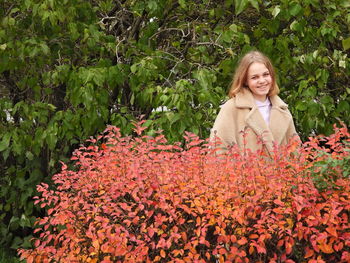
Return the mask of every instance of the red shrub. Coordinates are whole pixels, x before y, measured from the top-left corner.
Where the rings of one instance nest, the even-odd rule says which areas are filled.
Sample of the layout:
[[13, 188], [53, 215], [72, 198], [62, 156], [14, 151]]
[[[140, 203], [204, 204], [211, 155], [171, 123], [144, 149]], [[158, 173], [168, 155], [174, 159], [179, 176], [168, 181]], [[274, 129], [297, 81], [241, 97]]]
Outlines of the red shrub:
[[[274, 158], [270, 159], [260, 153], [248, 153], [241, 155], [235, 148], [225, 157], [216, 157], [202, 140], [191, 134], [185, 136], [187, 143], [183, 149], [178, 145], [168, 145], [162, 134], [155, 138], [144, 136], [135, 138], [121, 137], [117, 128], [109, 127], [103, 136], [90, 140], [90, 146], [81, 148], [75, 152], [73, 158], [76, 162], [76, 171], [71, 171], [64, 165], [61, 173], [54, 176], [55, 190], [44, 184], [37, 186], [41, 195], [36, 202], [47, 209], [47, 216], [38, 220], [33, 249], [19, 251], [21, 258], [25, 258], [28, 263], [37, 262], [219, 262], [350, 262], [350, 179], [339, 176], [333, 180], [334, 186], [321, 192], [316, 188], [311, 176], [315, 171], [311, 167], [323, 157], [318, 152], [324, 151], [314, 139], [299, 149], [296, 141], [283, 148], [276, 148]], [[343, 128], [337, 130], [327, 141], [335, 159], [350, 155], [348, 145], [339, 141], [349, 140], [349, 133]], [[334, 171], [342, 172], [340, 167]], [[138, 127], [137, 131], [141, 132], [142, 128]]]

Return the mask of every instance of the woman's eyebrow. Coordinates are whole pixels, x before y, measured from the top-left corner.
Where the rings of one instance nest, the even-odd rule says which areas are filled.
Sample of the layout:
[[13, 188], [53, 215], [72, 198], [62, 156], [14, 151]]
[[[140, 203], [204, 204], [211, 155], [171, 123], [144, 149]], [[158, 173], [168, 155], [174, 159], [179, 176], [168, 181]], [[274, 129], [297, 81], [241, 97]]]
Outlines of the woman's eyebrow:
[[[259, 74], [259, 73], [251, 75], [248, 74], [249, 77], [258, 76]], [[261, 73], [261, 74], [265, 74], [270, 72], [268, 70]]]

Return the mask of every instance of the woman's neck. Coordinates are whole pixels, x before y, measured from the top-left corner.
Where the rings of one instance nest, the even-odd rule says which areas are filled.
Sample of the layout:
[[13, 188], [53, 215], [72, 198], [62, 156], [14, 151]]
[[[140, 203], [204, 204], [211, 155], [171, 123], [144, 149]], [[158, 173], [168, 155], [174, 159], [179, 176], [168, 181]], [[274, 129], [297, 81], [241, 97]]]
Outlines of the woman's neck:
[[267, 95], [259, 95], [253, 94], [254, 99], [260, 101], [261, 102], [265, 102], [267, 98]]

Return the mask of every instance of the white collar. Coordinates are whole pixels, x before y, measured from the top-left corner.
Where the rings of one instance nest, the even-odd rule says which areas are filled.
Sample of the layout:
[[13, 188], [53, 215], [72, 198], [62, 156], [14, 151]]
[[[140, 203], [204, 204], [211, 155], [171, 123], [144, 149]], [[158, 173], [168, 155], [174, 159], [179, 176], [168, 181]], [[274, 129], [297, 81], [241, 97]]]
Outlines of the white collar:
[[258, 107], [263, 107], [272, 105], [271, 104], [271, 103], [268, 97], [267, 97], [265, 101], [263, 102], [260, 101], [255, 99], [255, 102]]

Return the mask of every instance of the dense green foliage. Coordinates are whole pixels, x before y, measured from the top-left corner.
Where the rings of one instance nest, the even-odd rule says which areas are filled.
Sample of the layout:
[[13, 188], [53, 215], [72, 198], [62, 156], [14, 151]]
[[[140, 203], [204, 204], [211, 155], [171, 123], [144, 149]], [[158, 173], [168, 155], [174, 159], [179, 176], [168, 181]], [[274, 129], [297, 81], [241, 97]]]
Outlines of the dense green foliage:
[[0, 251], [0, 263], [17, 263], [21, 262], [20, 259], [14, 256], [15, 255], [14, 251], [10, 251], [12, 252], [7, 251], [3, 248], [1, 248]]
[[0, 245], [16, 247], [22, 243], [27, 246], [35, 216], [42, 211], [33, 205], [32, 197], [35, 193], [35, 185], [43, 181], [48, 182], [59, 167], [58, 160], [67, 161], [72, 151], [87, 138], [104, 129], [108, 123], [122, 128], [124, 135], [132, 132], [131, 120], [146, 118], [150, 133], [162, 128], [170, 141], [180, 140], [185, 130], [193, 132], [203, 138], [207, 136], [228, 88], [235, 65], [240, 55], [251, 48], [258, 48], [272, 58], [278, 72], [282, 98], [289, 104], [302, 139], [310, 134], [331, 133], [333, 123], [342, 118], [349, 126], [350, 114], [350, 66], [349, 62], [350, 38], [350, 5], [348, 0], [268, 0], [190, 0], [91, 1], [81, 0], [0, 0], [0, 147]]

